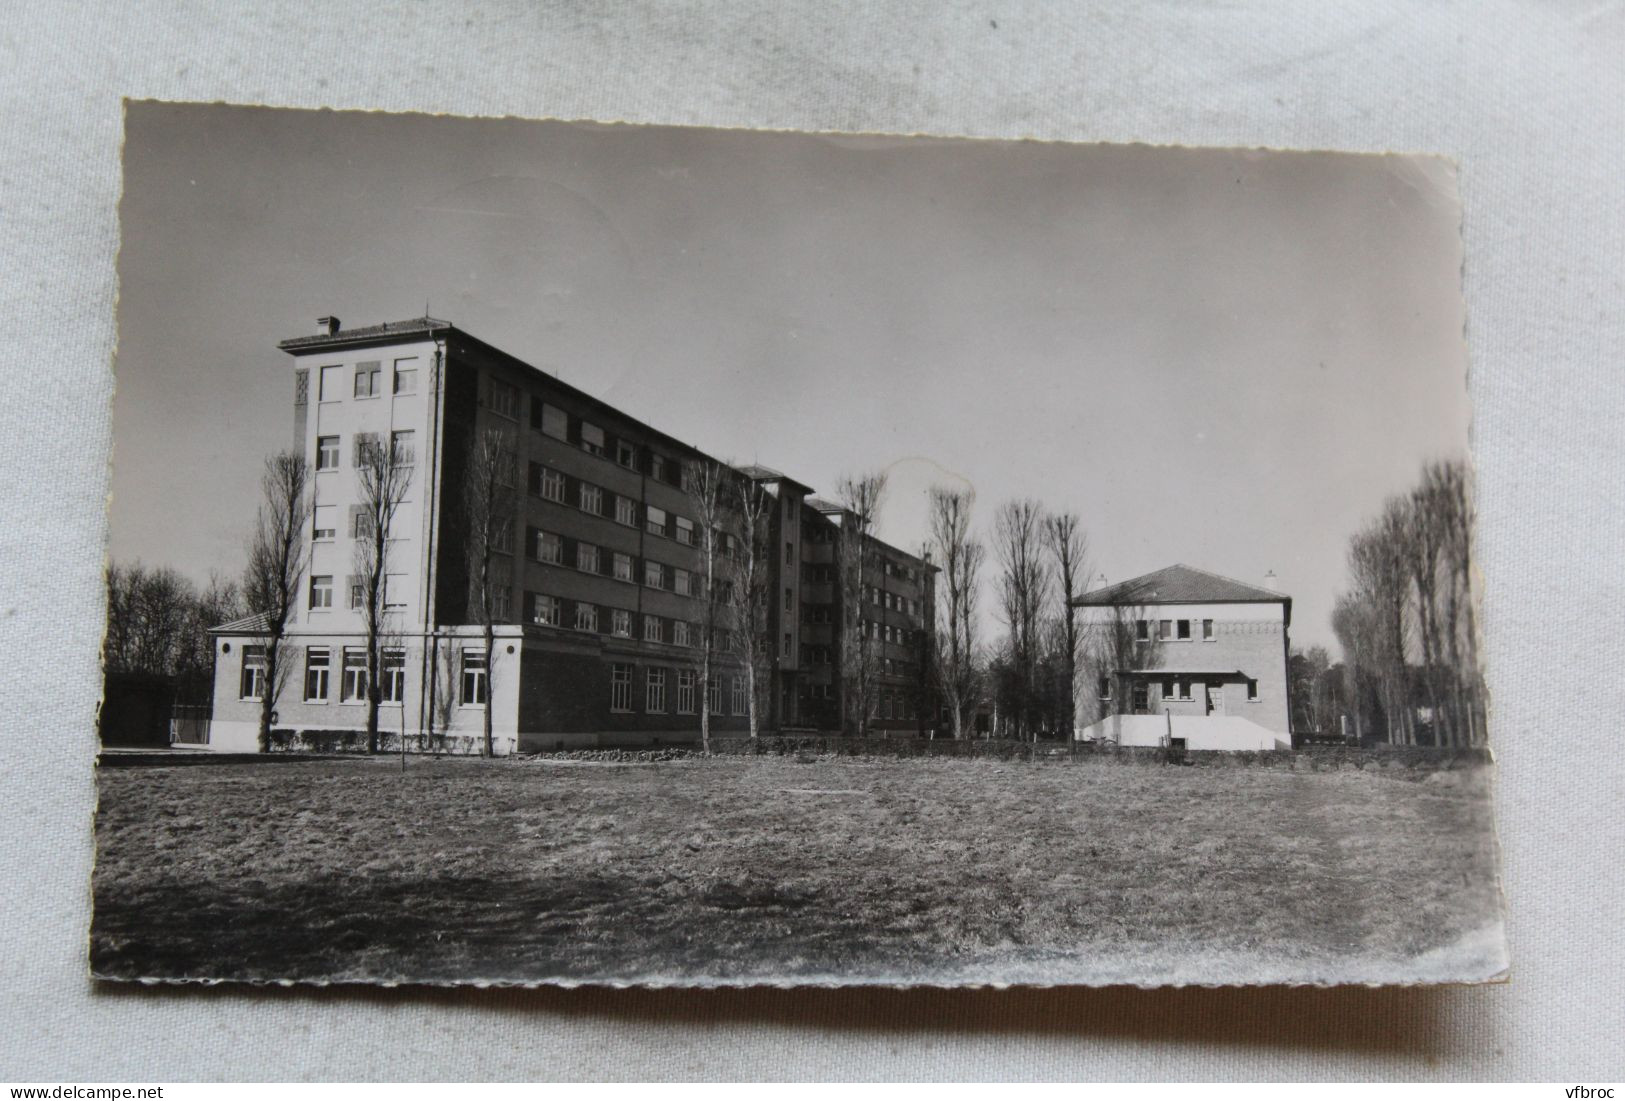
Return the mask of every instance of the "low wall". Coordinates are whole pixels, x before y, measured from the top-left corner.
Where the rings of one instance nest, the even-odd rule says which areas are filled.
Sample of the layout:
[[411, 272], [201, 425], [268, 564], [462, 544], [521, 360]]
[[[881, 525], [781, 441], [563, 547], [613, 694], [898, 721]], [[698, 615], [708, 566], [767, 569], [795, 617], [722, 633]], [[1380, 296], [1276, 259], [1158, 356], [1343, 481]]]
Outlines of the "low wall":
[[[269, 748], [272, 753], [363, 754], [368, 751], [366, 730], [342, 729], [308, 729], [272, 728]], [[425, 735], [407, 734], [405, 751], [414, 754], [434, 754], [458, 756], [480, 755], [483, 736], [474, 734], [455, 734], [430, 737]], [[380, 753], [401, 753], [401, 735], [397, 732], [381, 730], [379, 734]]]

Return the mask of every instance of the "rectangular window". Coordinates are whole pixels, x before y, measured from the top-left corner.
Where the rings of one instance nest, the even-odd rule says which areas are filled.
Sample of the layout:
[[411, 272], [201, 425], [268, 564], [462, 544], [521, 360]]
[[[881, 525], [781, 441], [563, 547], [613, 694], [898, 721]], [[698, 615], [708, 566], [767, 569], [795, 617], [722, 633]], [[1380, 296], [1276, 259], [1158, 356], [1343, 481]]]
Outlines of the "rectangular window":
[[1144, 682], [1137, 682], [1132, 687], [1132, 708], [1135, 714], [1149, 712], [1149, 696], [1148, 685]]
[[332, 607], [333, 587], [333, 575], [312, 575], [309, 584], [309, 608], [314, 609], [328, 609]]
[[1110, 700], [1112, 697], [1111, 678], [1107, 676], [1103, 676], [1098, 679], [1098, 688], [1097, 690], [1098, 698], [1102, 700]]
[[1151, 634], [1151, 626], [1150, 621], [1143, 619], [1137, 619], [1135, 622], [1135, 640], [1141, 642], [1146, 642], [1150, 640]]
[[680, 646], [687, 647], [692, 645], [691, 638], [691, 624], [681, 619], [673, 622], [673, 644]]
[[565, 411], [557, 407], [543, 403], [541, 410], [541, 419], [540, 428], [544, 435], [562, 441], [568, 442], [568, 416]]
[[636, 448], [625, 440], [616, 442], [616, 460], [618, 464], [629, 469], [636, 469], [637, 461], [637, 455]]
[[645, 512], [645, 527], [648, 532], [657, 535], [664, 535], [667, 521], [667, 515], [665, 511], [653, 506], [647, 506]]
[[1164, 619], [1159, 621], [1159, 632], [1158, 636], [1160, 640], [1170, 640], [1173, 636], [1173, 620]]
[[600, 487], [583, 482], [579, 486], [578, 506], [581, 510], [594, 515], [602, 514], [602, 491]]
[[578, 602], [575, 607], [575, 629], [582, 631], [597, 633], [598, 629], [598, 609], [596, 605], [584, 602]]
[[1247, 692], [1247, 698], [1249, 701], [1256, 702], [1260, 700], [1259, 684], [1257, 680], [1249, 678], [1246, 682]]
[[393, 462], [398, 465], [408, 466], [413, 464], [415, 453], [415, 432], [411, 430], [398, 430], [391, 433], [391, 445]]
[[369, 361], [356, 364], [354, 375], [354, 398], [371, 398], [380, 395], [381, 362]]
[[397, 395], [406, 395], [415, 394], [417, 389], [417, 361], [415, 357], [405, 359], [397, 359], [394, 364], [394, 373], [393, 392]]
[[685, 517], [677, 516], [674, 520], [674, 536], [679, 543], [692, 546], [695, 541], [695, 531], [693, 522]]
[[486, 706], [488, 689], [487, 674], [487, 656], [484, 651], [462, 650], [461, 691], [460, 703], [464, 706], [481, 707]]
[[582, 571], [597, 574], [600, 570], [600, 556], [599, 549], [596, 545], [585, 543], [578, 543], [576, 550], [576, 568]]
[[407, 604], [411, 586], [407, 574], [388, 574], [385, 579], [383, 603], [386, 609], [404, 608]]
[[661, 563], [646, 560], [643, 583], [646, 587], [659, 588], [664, 588], [664, 569]]
[[531, 601], [530, 620], [537, 625], [558, 626], [560, 622], [560, 606], [559, 597], [542, 594], [531, 594]]
[[341, 701], [346, 702], [360, 702], [365, 699], [367, 688], [366, 651], [360, 649], [348, 648], [343, 651], [343, 661], [341, 685]]
[[518, 394], [516, 388], [509, 384], [493, 379], [490, 384], [490, 407], [493, 413], [511, 419], [518, 419]]
[[792, 650], [792, 632], [784, 632], [782, 642], [782, 655], [788, 660]]
[[632, 633], [631, 622], [631, 611], [624, 609], [612, 609], [612, 634], [617, 637], [630, 638]]
[[317, 454], [316, 469], [320, 471], [337, 469], [340, 461], [340, 436], [321, 436], [317, 438]]
[[504, 585], [500, 584], [493, 588], [491, 595], [492, 601], [492, 616], [493, 622], [508, 622], [511, 618], [511, 603], [510, 590]]
[[604, 430], [599, 426], [583, 421], [580, 426], [581, 436], [581, 448], [591, 454], [601, 456], [606, 454]]
[[318, 389], [318, 401], [323, 402], [334, 402], [342, 399], [342, 365], [330, 365], [319, 368]]
[[536, 560], [548, 564], [558, 564], [562, 563], [563, 547], [562, 537], [555, 533], [534, 529], [534, 541], [532, 549], [532, 553]]
[[651, 453], [649, 457], [650, 475], [651, 479], [663, 482], [667, 480], [666, 467], [666, 459], [659, 454]]
[[364, 607], [366, 600], [366, 594], [365, 585], [360, 581], [352, 579], [350, 583], [350, 598], [349, 607], [353, 610], [359, 610]]
[[561, 504], [565, 502], [566, 492], [565, 476], [562, 472], [549, 468], [542, 468], [539, 483], [539, 494], [544, 498]]
[[646, 694], [646, 704], [645, 711], [653, 713], [665, 712], [666, 708], [666, 671], [662, 669], [649, 669], [647, 673]]
[[793, 542], [786, 542], [785, 547], [785, 564], [788, 566], [794, 564], [794, 546]]
[[663, 630], [662, 621], [659, 617], [645, 614], [643, 618], [643, 637], [645, 642], [663, 642]]
[[1178, 698], [1177, 693], [1177, 686], [1175, 681], [1171, 679], [1165, 679], [1162, 683], [1162, 697], [1166, 700], [1173, 700]]
[[610, 711], [625, 713], [632, 710], [631, 703], [632, 666], [625, 664], [615, 664], [611, 666], [610, 687]]
[[1180, 619], [1176, 623], [1178, 640], [1190, 640], [1192, 636], [1191, 623], [1190, 619]]
[[616, 497], [615, 518], [617, 522], [627, 526], [635, 527], [637, 523], [637, 509], [636, 502], [626, 497]]
[[732, 680], [731, 702], [731, 711], [733, 715], [745, 715], [747, 708], [747, 686], [745, 677], [735, 675]]
[[1204, 619], [1202, 622], [1202, 638], [1206, 641], [1214, 641], [1216, 637], [1215, 632], [1215, 621], [1211, 619]]
[[304, 699], [308, 702], [326, 702], [329, 693], [330, 651], [326, 648], [311, 647], [306, 650], [306, 670], [304, 692]]
[[707, 693], [707, 706], [710, 714], [718, 715], [722, 714], [722, 675], [713, 675], [709, 681]]
[[788, 612], [793, 610], [793, 588], [786, 586], [783, 591], [783, 607], [784, 611]]
[[242, 649], [242, 661], [240, 679], [240, 698], [247, 700], [262, 700], [264, 692], [266, 669], [265, 647], [261, 645], [244, 645]]
[[693, 576], [689, 571], [679, 568], [673, 568], [673, 591], [681, 595], [688, 596], [695, 595], [693, 591]]
[[387, 649], [382, 652], [381, 685], [382, 700], [387, 703], [401, 703], [405, 697], [405, 652], [401, 649]]
[[624, 553], [616, 552], [613, 558], [613, 575], [615, 579], [628, 582], [633, 581], [633, 560], [630, 555]]
[[337, 513], [337, 507], [333, 505], [315, 505], [313, 512], [313, 540], [332, 540], [336, 538]]
[[677, 712], [681, 714], [694, 714], [696, 706], [695, 690], [696, 676], [693, 671], [678, 671], [677, 676]]

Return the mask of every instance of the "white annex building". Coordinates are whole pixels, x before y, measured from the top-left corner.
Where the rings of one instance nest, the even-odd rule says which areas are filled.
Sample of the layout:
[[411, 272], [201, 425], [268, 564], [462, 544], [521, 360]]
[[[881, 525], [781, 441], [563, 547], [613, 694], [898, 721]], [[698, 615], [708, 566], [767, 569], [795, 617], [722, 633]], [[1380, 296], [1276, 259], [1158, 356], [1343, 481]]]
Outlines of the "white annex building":
[[1075, 739], [1129, 746], [1165, 746], [1195, 750], [1267, 750], [1291, 748], [1287, 671], [1291, 599], [1269, 587], [1255, 586], [1180, 564], [1087, 593], [1075, 599], [1090, 646], [1092, 675], [1080, 696]]

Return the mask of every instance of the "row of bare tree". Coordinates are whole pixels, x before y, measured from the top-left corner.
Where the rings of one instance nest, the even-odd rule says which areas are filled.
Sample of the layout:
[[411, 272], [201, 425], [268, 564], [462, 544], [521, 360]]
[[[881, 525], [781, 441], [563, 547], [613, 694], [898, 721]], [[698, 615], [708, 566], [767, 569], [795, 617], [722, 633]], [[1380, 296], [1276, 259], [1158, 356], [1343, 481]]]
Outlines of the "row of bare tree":
[[1047, 512], [1035, 499], [1023, 498], [1004, 502], [995, 512], [990, 536], [998, 616], [1005, 629], [1003, 637], [985, 642], [979, 638], [979, 608], [982, 572], [988, 563], [988, 544], [973, 532], [974, 492], [934, 486], [929, 497], [930, 535], [927, 550], [940, 572], [937, 582], [936, 682], [954, 738], [970, 737], [976, 715], [989, 708], [988, 734], [1034, 740], [1045, 732], [1069, 737], [1075, 722], [1076, 681], [1086, 645], [1072, 600], [1082, 593], [1090, 575], [1087, 536], [1076, 514]]
[[207, 703], [212, 683], [212, 642], [208, 634], [209, 628], [244, 615], [243, 590], [236, 581], [216, 574], [202, 590], [170, 567], [153, 568], [138, 562], [126, 565], [112, 563], [107, 570], [108, 615], [103, 648], [104, 669], [109, 673], [172, 679], [177, 701], [192, 704]]
[[1390, 498], [1381, 513], [1352, 538], [1348, 552], [1349, 586], [1333, 607], [1333, 628], [1344, 651], [1344, 691], [1354, 735], [1405, 744], [1478, 745], [1485, 739], [1485, 692], [1479, 666], [1470, 539], [1473, 517], [1469, 477], [1464, 462], [1430, 462], [1411, 493]]

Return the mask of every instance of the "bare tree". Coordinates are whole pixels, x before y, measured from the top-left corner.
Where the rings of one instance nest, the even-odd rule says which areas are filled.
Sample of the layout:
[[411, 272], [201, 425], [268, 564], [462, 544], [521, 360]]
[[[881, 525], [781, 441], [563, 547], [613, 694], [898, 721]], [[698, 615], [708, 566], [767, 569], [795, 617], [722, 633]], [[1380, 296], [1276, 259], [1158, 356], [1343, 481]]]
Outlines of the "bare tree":
[[1442, 640], [1443, 657], [1452, 672], [1449, 693], [1454, 738], [1458, 743], [1481, 744], [1484, 738], [1484, 686], [1478, 656], [1471, 536], [1474, 521], [1470, 477], [1465, 462], [1456, 461], [1430, 463], [1424, 470], [1421, 493], [1431, 521], [1440, 531], [1443, 598], [1437, 631]]
[[1011, 683], [1010, 719], [1019, 738], [1036, 737], [1034, 703], [1040, 620], [1050, 582], [1050, 572], [1042, 552], [1042, 508], [1034, 499], [1018, 499], [1003, 503], [995, 514], [993, 543], [1001, 571], [999, 594], [1001, 614], [1008, 630], [1007, 641], [1012, 676]]
[[511, 578], [496, 576], [496, 556], [511, 551], [515, 511], [515, 471], [517, 459], [510, 433], [498, 427], [489, 427], [470, 441], [462, 496], [464, 549], [470, 572], [470, 599], [481, 628], [486, 658], [486, 703], [482, 719], [482, 756], [494, 756], [493, 707], [497, 660], [494, 624], [508, 613], [504, 605]]
[[699, 680], [699, 704], [702, 752], [710, 754], [711, 685], [718, 674], [718, 656], [732, 647], [731, 634], [725, 624], [729, 567], [724, 552], [728, 506], [728, 472], [723, 465], [711, 460], [690, 462], [685, 469], [684, 485], [694, 512], [697, 526], [696, 571], [701, 587], [702, 619], [694, 662]]
[[314, 506], [307, 461], [300, 452], [288, 451], [267, 458], [261, 480], [262, 498], [249, 546], [243, 585], [243, 600], [250, 612], [264, 618], [260, 639], [264, 650], [265, 685], [261, 699], [258, 740], [260, 752], [269, 751], [272, 716], [293, 664], [282, 660], [282, 645], [286, 630], [297, 610], [302, 580], [309, 563], [308, 526]]
[[406, 446], [383, 441], [368, 433], [356, 437], [357, 498], [352, 530], [354, 541], [352, 558], [355, 577], [352, 599], [361, 613], [366, 639], [366, 735], [369, 754], [379, 752], [379, 712], [382, 699], [381, 671], [384, 650], [391, 640], [391, 596], [386, 592], [391, 550], [392, 530], [396, 516], [410, 486], [413, 474], [413, 458]]
[[840, 663], [843, 705], [847, 708], [852, 729], [858, 737], [865, 737], [876, 705], [876, 683], [881, 663], [878, 644], [879, 622], [865, 619], [865, 603], [880, 572], [877, 552], [872, 534], [887, 486], [887, 476], [883, 471], [843, 476], [837, 484], [837, 500], [844, 512], [837, 545], [837, 561], [841, 592], [841, 624]]
[[1410, 523], [1408, 499], [1391, 497], [1380, 517], [1351, 541], [1349, 561], [1353, 597], [1366, 607], [1376, 630], [1372, 656], [1380, 683], [1386, 724], [1390, 741], [1415, 742], [1409, 703], [1408, 655], [1411, 641], [1410, 587], [1411, 579], [1406, 550]]
[[459, 684], [458, 650], [450, 641], [437, 633], [430, 638], [429, 644], [434, 648], [429, 665], [429, 675], [433, 689], [429, 713], [429, 748], [437, 754], [446, 750], [451, 722], [456, 710]]
[[108, 600], [108, 621], [102, 653], [107, 671], [169, 677], [177, 673], [188, 644], [187, 631], [194, 614], [196, 595], [193, 585], [172, 568], [148, 568], [138, 562], [128, 566], [110, 565], [107, 572]]
[[772, 555], [770, 524], [775, 511], [775, 500], [760, 484], [741, 477], [729, 497], [732, 530], [736, 551], [726, 562], [726, 621], [732, 654], [737, 658], [747, 682], [747, 706], [750, 738], [758, 738], [761, 712], [769, 686], [774, 648], [768, 629]]
[[1079, 659], [1079, 634], [1073, 600], [1080, 595], [1079, 586], [1087, 581], [1090, 568], [1087, 561], [1088, 540], [1075, 513], [1059, 513], [1046, 516], [1043, 522], [1044, 539], [1053, 560], [1054, 574], [1059, 590], [1059, 616], [1061, 621], [1058, 641], [1061, 645], [1062, 705], [1059, 721], [1069, 740], [1075, 728], [1076, 671]]
[[930, 550], [940, 564], [941, 579], [936, 592], [939, 606], [935, 652], [937, 684], [949, 708], [952, 735], [956, 740], [966, 738], [968, 725], [980, 695], [981, 683], [978, 659], [977, 610], [984, 546], [971, 535], [971, 517], [975, 493], [934, 486], [929, 493]]

